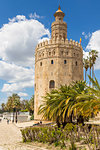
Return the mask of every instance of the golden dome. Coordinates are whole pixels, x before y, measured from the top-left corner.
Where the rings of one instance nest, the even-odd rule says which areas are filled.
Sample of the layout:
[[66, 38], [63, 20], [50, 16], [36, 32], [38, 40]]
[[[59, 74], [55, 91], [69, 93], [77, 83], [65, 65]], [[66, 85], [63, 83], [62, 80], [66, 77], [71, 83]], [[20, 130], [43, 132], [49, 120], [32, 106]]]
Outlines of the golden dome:
[[58, 9], [54, 15], [54, 17], [59, 16], [59, 15], [64, 17], [65, 15], [61, 9], [60, 4], [58, 8]]
[[60, 5], [59, 4], [58, 10], [55, 12], [62, 12], [61, 9]]

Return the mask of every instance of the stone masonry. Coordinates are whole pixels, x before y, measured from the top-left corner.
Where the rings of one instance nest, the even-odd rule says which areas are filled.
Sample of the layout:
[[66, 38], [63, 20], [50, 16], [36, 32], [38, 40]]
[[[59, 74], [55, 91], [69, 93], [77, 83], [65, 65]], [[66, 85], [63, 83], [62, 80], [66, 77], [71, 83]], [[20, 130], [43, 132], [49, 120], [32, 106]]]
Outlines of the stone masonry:
[[37, 45], [35, 52], [35, 93], [34, 114], [34, 119], [39, 120], [41, 120], [42, 116], [38, 115], [38, 109], [41, 104], [42, 104], [43, 100], [42, 96], [45, 96], [45, 94], [55, 88], [59, 88], [61, 84], [62, 85], [68, 85], [74, 81], [83, 80], [83, 50], [81, 44], [72, 40], [73, 39], [68, 40], [67, 37], [67, 26], [66, 22], [63, 21], [65, 14], [61, 11], [60, 6], [54, 15], [55, 19], [56, 20], [52, 23], [51, 28], [52, 32], [51, 37], [52, 38], [48, 41], [43, 42]]

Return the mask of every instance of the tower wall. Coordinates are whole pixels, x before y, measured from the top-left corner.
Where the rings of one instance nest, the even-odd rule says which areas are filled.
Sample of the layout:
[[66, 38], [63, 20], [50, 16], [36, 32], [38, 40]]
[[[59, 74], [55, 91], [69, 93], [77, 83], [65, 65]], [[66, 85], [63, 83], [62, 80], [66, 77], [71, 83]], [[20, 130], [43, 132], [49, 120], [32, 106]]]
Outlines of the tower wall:
[[[53, 89], [51, 88], [50, 87], [50, 81], [52, 81], [52, 79], [55, 83], [55, 88], [59, 88], [61, 84], [62, 85], [69, 85], [72, 81], [83, 80], [83, 63], [82, 59], [83, 57], [83, 53], [82, 46], [77, 42], [70, 40], [69, 42], [67, 38], [66, 41], [63, 36], [61, 40], [57, 37], [56, 39], [52, 39], [48, 41], [43, 42], [37, 45], [35, 53], [35, 93], [34, 118], [39, 120], [43, 117], [38, 115], [38, 110], [39, 106], [43, 103], [43, 99], [42, 96], [45, 96], [46, 93], [51, 91]], [[51, 63], [53, 60], [53, 64]]]

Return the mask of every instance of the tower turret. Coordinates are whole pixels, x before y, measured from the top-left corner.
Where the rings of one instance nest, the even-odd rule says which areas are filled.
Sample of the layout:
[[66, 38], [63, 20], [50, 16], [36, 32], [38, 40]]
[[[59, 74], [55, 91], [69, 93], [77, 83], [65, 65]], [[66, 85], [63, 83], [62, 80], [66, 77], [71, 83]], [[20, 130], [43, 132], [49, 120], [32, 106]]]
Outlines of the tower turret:
[[51, 26], [52, 34], [52, 39], [55, 40], [57, 39], [60, 40], [63, 38], [64, 40], [64, 42], [67, 37], [67, 26], [66, 22], [63, 21], [63, 19], [65, 15], [61, 9], [59, 4], [59, 7], [55, 14], [54, 13], [55, 20], [52, 24]]

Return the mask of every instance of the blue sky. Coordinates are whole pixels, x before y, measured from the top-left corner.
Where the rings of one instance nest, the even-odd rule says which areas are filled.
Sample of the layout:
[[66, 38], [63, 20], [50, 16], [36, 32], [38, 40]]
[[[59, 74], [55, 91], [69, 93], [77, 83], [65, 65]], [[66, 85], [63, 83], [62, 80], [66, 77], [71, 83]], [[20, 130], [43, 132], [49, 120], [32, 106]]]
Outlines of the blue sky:
[[[59, 0], [49, 0], [51, 1], [43, 0], [36, 0], [38, 1], [30, 0], [0, 0], [0, 103], [7, 101], [7, 97], [13, 93], [18, 93], [22, 99], [29, 99], [34, 93], [34, 59], [33, 59], [35, 47], [39, 40], [43, 37], [50, 37], [51, 29], [51, 23], [55, 20], [53, 15], [58, 8]], [[82, 46], [85, 51], [92, 49], [96, 49], [96, 50], [100, 51], [100, 0], [86, 0], [82, 1], [78, 0], [60, 0], [61, 8], [65, 14], [64, 21], [66, 21], [68, 26], [67, 31], [68, 39], [72, 39], [79, 42], [80, 36], [82, 39]], [[98, 80], [100, 81], [100, 57], [99, 57], [95, 66], [95, 73]]]

